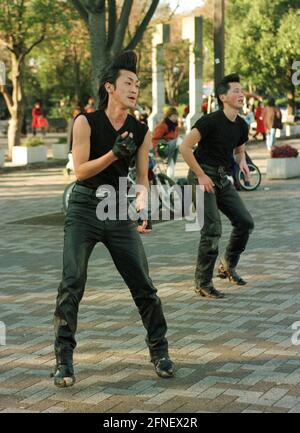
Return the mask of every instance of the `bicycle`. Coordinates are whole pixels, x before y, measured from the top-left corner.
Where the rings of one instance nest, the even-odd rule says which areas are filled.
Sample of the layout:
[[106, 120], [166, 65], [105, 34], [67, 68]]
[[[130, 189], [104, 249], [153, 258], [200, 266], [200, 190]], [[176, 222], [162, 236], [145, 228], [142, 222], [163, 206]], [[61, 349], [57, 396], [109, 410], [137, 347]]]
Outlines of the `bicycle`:
[[[154, 154], [150, 151], [149, 156], [148, 178], [150, 186], [155, 186], [148, 195], [148, 209], [154, 211], [156, 210], [160, 213], [164, 209], [170, 213], [170, 217], [173, 218], [174, 216], [176, 204], [176, 200], [181, 202], [182, 199], [175, 188], [170, 189], [176, 185], [176, 183], [164, 173], [161, 165], [163, 162], [155, 158]], [[127, 198], [130, 204], [131, 205], [135, 198], [135, 193], [133, 192], [129, 194], [131, 188], [136, 185], [136, 169], [133, 165], [129, 170], [127, 178], [128, 184], [128, 190]], [[63, 195], [63, 211], [66, 215], [70, 196], [76, 181], [73, 181], [65, 187]], [[154, 204], [158, 202], [158, 209], [153, 209]], [[69, 175], [72, 169], [69, 163], [68, 170]]]
[[[182, 201], [182, 198], [179, 193], [179, 189], [173, 188], [176, 184], [174, 180], [168, 177], [165, 172], [165, 164], [164, 160], [155, 156], [152, 150], [149, 153], [148, 179], [149, 181], [151, 194], [148, 195], [148, 209], [153, 212], [158, 211], [159, 213], [164, 209], [170, 213], [170, 217], [173, 218], [175, 213], [177, 202]], [[130, 186], [134, 186], [136, 183], [136, 173], [135, 166], [129, 169], [128, 179]], [[158, 209], [154, 208], [155, 203], [158, 204]], [[151, 188], [153, 186], [156, 188]]]

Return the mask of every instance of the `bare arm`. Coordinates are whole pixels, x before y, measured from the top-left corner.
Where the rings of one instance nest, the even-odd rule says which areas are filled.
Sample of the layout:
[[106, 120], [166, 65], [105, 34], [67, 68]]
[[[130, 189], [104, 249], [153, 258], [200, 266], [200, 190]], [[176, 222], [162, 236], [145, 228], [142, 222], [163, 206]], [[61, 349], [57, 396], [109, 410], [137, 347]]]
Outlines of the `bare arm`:
[[197, 128], [193, 128], [189, 134], [185, 137], [180, 147], [180, 151], [184, 159], [190, 168], [195, 174], [197, 176], [199, 185], [203, 185], [206, 192], [214, 192], [213, 188], [214, 184], [210, 177], [207, 176], [197, 161], [193, 153], [193, 149], [196, 143], [198, 143], [201, 139], [201, 134]]
[[246, 161], [245, 150], [245, 144], [242, 144], [234, 149], [234, 158], [236, 162], [239, 166], [242, 172], [243, 172], [245, 176], [245, 180], [248, 181], [250, 180], [250, 173], [248, 165]]
[[[149, 154], [149, 150], [151, 146], [151, 135], [149, 131], [148, 131], [144, 139], [143, 144], [139, 148], [137, 153], [136, 164], [137, 179], [136, 181], [137, 185], [141, 185], [145, 191], [149, 192], [148, 169]], [[136, 207], [138, 211], [143, 209], [147, 209], [148, 205], [148, 198], [146, 193], [141, 192], [137, 193]], [[151, 230], [146, 229], [147, 225], [147, 221], [143, 221], [142, 225], [138, 227], [138, 231], [142, 233], [147, 233]]]
[[105, 169], [115, 161], [118, 159], [113, 153], [112, 151], [107, 152], [106, 154], [94, 160], [89, 161], [90, 149], [90, 139], [91, 129], [85, 116], [81, 115], [76, 119], [73, 128], [73, 140], [72, 153], [74, 164], [74, 169], [77, 180], [85, 180], [97, 174]]
[[245, 144], [239, 146], [234, 149], [234, 157], [237, 164], [239, 164], [244, 161], [246, 162], [245, 153]]

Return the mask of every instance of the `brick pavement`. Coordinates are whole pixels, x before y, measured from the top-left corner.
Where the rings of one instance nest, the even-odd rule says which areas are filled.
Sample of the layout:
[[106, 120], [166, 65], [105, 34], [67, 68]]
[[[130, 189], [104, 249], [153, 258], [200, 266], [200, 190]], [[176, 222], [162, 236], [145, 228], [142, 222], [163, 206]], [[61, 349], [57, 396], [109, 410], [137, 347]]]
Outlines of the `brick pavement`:
[[[170, 352], [177, 365], [176, 379], [160, 380], [154, 373], [144, 341], [144, 330], [129, 294], [104, 247], [98, 245], [91, 257], [86, 292], [80, 308], [77, 338], [78, 344], [74, 357], [77, 381], [74, 387], [61, 390], [55, 388], [48, 376], [54, 363], [52, 349], [52, 318], [57, 288], [61, 273], [63, 226], [19, 224], [14, 222], [31, 217], [59, 212], [61, 205], [61, 195], [65, 181], [60, 168], [38, 171], [11, 172], [0, 176], [0, 248], [0, 320], [6, 324], [6, 346], [0, 346], [0, 411], [5, 412], [232, 412], [300, 412], [300, 348], [291, 343], [292, 324], [300, 319], [299, 267], [300, 251], [299, 245], [300, 179], [284, 181], [267, 181], [264, 177], [260, 190], [241, 194], [254, 217], [256, 226], [240, 264], [240, 272], [249, 281], [247, 287], [237, 288], [224, 281], [215, 279], [216, 286], [225, 292], [226, 299], [210, 301], [198, 297], [193, 291], [193, 274], [199, 236], [197, 232], [184, 232], [184, 221], [168, 222], [157, 225], [151, 235], [143, 238], [149, 261], [152, 277], [161, 297], [169, 327]], [[265, 149], [261, 146], [252, 148], [252, 155], [263, 170], [265, 161]], [[231, 227], [224, 218], [221, 251], [224, 247]], [[182, 176], [186, 168], [179, 163], [177, 174]]]

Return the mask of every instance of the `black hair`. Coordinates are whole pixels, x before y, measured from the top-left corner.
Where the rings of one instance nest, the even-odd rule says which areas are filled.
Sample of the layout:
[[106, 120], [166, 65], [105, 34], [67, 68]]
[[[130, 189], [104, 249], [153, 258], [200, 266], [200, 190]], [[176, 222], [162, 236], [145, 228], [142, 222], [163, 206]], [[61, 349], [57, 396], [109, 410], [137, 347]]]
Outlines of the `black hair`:
[[99, 95], [99, 109], [102, 110], [106, 109], [108, 104], [108, 94], [105, 88], [105, 84], [108, 82], [116, 86], [116, 81], [120, 74], [120, 70], [126, 70], [137, 74], [137, 54], [133, 51], [125, 51], [118, 56], [107, 66], [103, 72], [100, 82]]
[[216, 94], [218, 102], [220, 108], [223, 108], [223, 103], [219, 97], [221, 95], [227, 94], [230, 88], [230, 83], [239, 83], [240, 81], [239, 75], [235, 73], [226, 76], [217, 84], [216, 89]]
[[177, 115], [179, 114], [176, 108], [174, 107], [169, 107], [164, 117], [164, 120], [168, 119], [171, 116], [175, 114]]
[[268, 99], [268, 106], [273, 107], [275, 107], [276, 103], [275, 105], [275, 99], [271, 97], [271, 98]]

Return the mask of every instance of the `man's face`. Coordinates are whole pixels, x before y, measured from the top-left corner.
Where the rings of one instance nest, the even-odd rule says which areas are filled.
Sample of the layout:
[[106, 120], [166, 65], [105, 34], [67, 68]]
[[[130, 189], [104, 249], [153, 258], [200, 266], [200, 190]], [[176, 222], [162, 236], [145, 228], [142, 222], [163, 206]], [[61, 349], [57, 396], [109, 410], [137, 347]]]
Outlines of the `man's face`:
[[240, 83], [229, 83], [230, 88], [227, 93], [226, 95], [220, 95], [220, 98], [224, 105], [225, 108], [226, 104], [231, 108], [238, 109], [238, 110], [243, 107], [244, 101], [244, 92]]
[[133, 109], [136, 105], [138, 94], [139, 94], [140, 82], [136, 74], [132, 72], [125, 70], [121, 70], [119, 76], [116, 81], [116, 87], [108, 83], [108, 87], [107, 90], [110, 96], [113, 100], [121, 105], [127, 109]]

